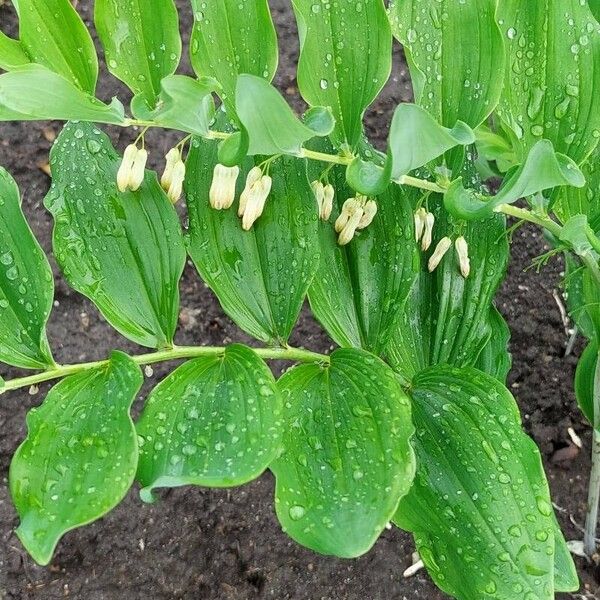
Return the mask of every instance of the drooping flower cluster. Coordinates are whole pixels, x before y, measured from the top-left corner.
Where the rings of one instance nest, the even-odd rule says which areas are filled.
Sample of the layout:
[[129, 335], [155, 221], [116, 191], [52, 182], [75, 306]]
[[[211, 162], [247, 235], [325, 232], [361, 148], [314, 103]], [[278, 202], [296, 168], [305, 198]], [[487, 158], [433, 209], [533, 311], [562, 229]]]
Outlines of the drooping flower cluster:
[[[416, 242], [421, 244], [422, 251], [427, 251], [431, 247], [433, 236], [433, 231], [435, 220], [434, 215], [421, 206], [414, 214]], [[455, 250], [461, 273], [464, 278], [468, 278], [470, 274], [470, 262], [467, 242], [463, 236], [459, 236], [454, 242]], [[444, 257], [451, 248], [453, 243], [451, 238], [446, 236], [441, 239], [436, 246], [428, 262], [428, 269], [431, 273], [439, 266]]]
[[[139, 190], [144, 180], [148, 154], [146, 148], [138, 148], [136, 144], [131, 144], [126, 148], [117, 176], [117, 186], [120, 192]], [[182, 195], [186, 169], [179, 147], [171, 149], [166, 156], [166, 165], [161, 180], [161, 186], [170, 200], [174, 205]]]
[[347, 200], [342, 207], [342, 211], [335, 223], [335, 231], [339, 233], [338, 242], [341, 245], [346, 245], [352, 240], [357, 230], [362, 230], [369, 226], [372, 222], [377, 212], [377, 206], [376, 202], [362, 195], [358, 195]]
[[332, 212], [335, 193], [333, 186], [330, 184], [323, 184], [323, 182], [316, 180], [311, 183], [312, 188], [317, 202], [319, 215], [319, 219], [326, 221], [330, 218]]
[[117, 175], [117, 184], [119, 191], [124, 192], [128, 190], [133, 191], [137, 191], [141, 186], [144, 180], [145, 174], [145, 169], [148, 157], [148, 152], [143, 148], [139, 148], [134, 144], [130, 144], [126, 149], [119, 169]]
[[163, 174], [161, 178], [161, 186], [166, 193], [170, 201], [174, 204], [178, 201], [182, 194], [186, 171], [185, 163], [183, 161], [180, 148], [173, 148], [166, 154], [166, 166]]
[[[264, 173], [260, 167], [254, 166], [247, 175], [245, 187], [240, 196], [238, 216], [242, 218], [242, 226], [244, 230], [249, 231], [256, 221], [262, 214], [272, 187], [272, 178]], [[217, 164], [214, 169], [212, 182], [209, 194], [209, 200], [212, 207], [217, 210], [225, 210], [231, 208], [235, 199], [237, 181], [240, 171], [239, 166], [227, 167], [221, 164]]]

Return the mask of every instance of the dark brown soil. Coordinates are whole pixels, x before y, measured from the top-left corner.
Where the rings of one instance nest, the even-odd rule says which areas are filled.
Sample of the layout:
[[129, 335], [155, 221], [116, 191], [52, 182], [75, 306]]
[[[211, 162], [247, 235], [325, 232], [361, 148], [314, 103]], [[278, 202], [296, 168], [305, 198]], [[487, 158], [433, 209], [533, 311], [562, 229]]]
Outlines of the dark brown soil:
[[[230, 599], [357, 600], [361, 599], [436, 600], [444, 599], [423, 570], [411, 579], [401, 577], [414, 549], [410, 536], [396, 529], [385, 532], [372, 551], [358, 560], [346, 561], [318, 556], [296, 545], [282, 533], [273, 512], [273, 479], [268, 473], [252, 484], [228, 491], [188, 488], [165, 493], [160, 502], [152, 506], [141, 504], [135, 489], [117, 509], [100, 521], [65, 536], [50, 567], [38, 568], [24, 552], [13, 532], [17, 519], [8, 495], [7, 480], [10, 458], [25, 434], [25, 414], [41, 401], [48, 388], [44, 385], [36, 397], [22, 391], [0, 397], [0, 599], [61, 598], [68, 596], [82, 600], [145, 599]], [[514, 364], [509, 383], [522, 409], [525, 427], [541, 447], [562, 526], [569, 540], [583, 537], [574, 523], [583, 523], [591, 431], [576, 407], [571, 384], [581, 341], [570, 358], [563, 358], [566, 338], [554, 292], [559, 286], [562, 265], [555, 260], [540, 274], [524, 270], [546, 247], [538, 231], [524, 227], [515, 236], [509, 277], [498, 298], [499, 307], [511, 325]], [[51, 220], [41, 204], [50, 182], [37, 166], [47, 161], [49, 129], [58, 132], [60, 124], [4, 124], [0, 125], [0, 163], [15, 176], [23, 192], [25, 213], [45, 251], [50, 254]], [[55, 269], [57, 279], [56, 304], [49, 327], [50, 339], [60, 362], [74, 362], [104, 358], [113, 347], [135, 352], [140, 350], [113, 331], [89, 302], [68, 288]], [[177, 342], [181, 344], [224, 344], [233, 340], [250, 341], [225, 317], [212, 294], [189, 266], [182, 281], [182, 318]], [[282, 60], [276, 83], [298, 107], [294, 68], [298, 45], [288, 0], [271, 1], [280, 37]], [[399, 48], [391, 81], [366, 118], [370, 136], [379, 143], [385, 138], [391, 113], [397, 102], [410, 99], [410, 88]], [[324, 352], [331, 343], [307, 312], [303, 314], [293, 337], [298, 344]], [[561, 597], [600, 598], [598, 574], [577, 558], [583, 584], [581, 596], [565, 595]], [[148, 141], [154, 157], [161, 157], [173, 144], [172, 134], [153, 133]], [[0, 25], [5, 32], [15, 34], [18, 26], [11, 6], [0, 7]], [[122, 86], [103, 74], [100, 90], [105, 100], [117, 92], [124, 98]], [[584, 450], [572, 451], [567, 428], [572, 427], [583, 438]], [[184, 26], [192, 17], [185, 0], [179, 1]], [[114, 130], [114, 137], [123, 147], [132, 133]], [[157, 367], [148, 388], [166, 374], [168, 366]], [[89, 25], [91, 2], [81, 0], [79, 6]], [[18, 372], [6, 368], [1, 375], [14, 377]]]

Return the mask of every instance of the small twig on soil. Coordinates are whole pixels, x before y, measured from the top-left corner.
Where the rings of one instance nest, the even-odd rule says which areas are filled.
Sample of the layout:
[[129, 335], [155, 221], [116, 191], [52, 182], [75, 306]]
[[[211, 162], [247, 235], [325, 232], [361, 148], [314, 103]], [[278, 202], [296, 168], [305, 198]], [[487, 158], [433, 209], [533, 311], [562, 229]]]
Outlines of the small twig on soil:
[[570, 356], [573, 351], [578, 335], [579, 331], [577, 326], [575, 326], [572, 331], [571, 335], [566, 346], [564, 357], [566, 358], [566, 357]]
[[555, 301], [558, 307], [566, 336], [570, 337], [571, 331], [570, 324], [568, 314], [561, 297], [557, 290], [555, 288], [552, 294]]

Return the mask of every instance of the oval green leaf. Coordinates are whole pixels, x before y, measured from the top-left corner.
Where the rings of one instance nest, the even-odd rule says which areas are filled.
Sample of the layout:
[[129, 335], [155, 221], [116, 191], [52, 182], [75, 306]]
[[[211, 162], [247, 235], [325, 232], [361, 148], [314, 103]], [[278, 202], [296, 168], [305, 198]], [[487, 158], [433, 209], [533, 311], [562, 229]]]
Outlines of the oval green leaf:
[[119, 352], [114, 352], [108, 364], [66, 378], [52, 389], [41, 406], [30, 411], [27, 417], [28, 435], [13, 457], [10, 469], [10, 487], [12, 498], [20, 518], [17, 534], [25, 547], [35, 561], [42, 565], [48, 564], [61, 537], [70, 530], [92, 522], [105, 515], [122, 500], [133, 483], [138, 459], [138, 449], [135, 428], [128, 412], [142, 382], [141, 371], [130, 358]]
[[22, 212], [18, 187], [8, 172], [0, 166], [0, 361], [21, 368], [44, 369], [55, 364], [46, 337], [46, 324], [52, 307], [54, 290], [52, 271], [47, 259], [27, 223]]
[[394, 184], [376, 198], [378, 212], [370, 226], [356, 234], [354, 240], [345, 246], [338, 245], [333, 223], [339, 214], [345, 200], [354, 195], [346, 184], [343, 169], [336, 167], [329, 172], [329, 177], [336, 190], [335, 207], [330, 221], [320, 224], [319, 241], [321, 256], [317, 273], [309, 290], [309, 296], [312, 312], [339, 346], [363, 348], [378, 355], [386, 346], [418, 272], [418, 258], [414, 241], [414, 224], [412, 207], [404, 189]]
[[141, 95], [149, 108], [153, 109], [161, 89], [161, 80], [174, 73], [180, 60], [182, 46], [179, 31], [178, 13], [173, 0], [134, 0], [127, 2], [116, 0], [94, 0], [94, 22], [106, 54], [106, 63], [110, 72], [125, 83], [137, 95]]
[[394, 36], [403, 44], [410, 68], [416, 101], [444, 126], [453, 128], [459, 120], [474, 128], [484, 122], [498, 104], [503, 84], [504, 68], [504, 49], [502, 36], [495, 19], [497, 0], [471, 0], [460, 2], [453, 0], [439, 0], [433, 3], [428, 0], [391, 0], [389, 10], [390, 19]]
[[[248, 154], [253, 155], [261, 154], [273, 155], [282, 153], [296, 155], [300, 153], [303, 144], [315, 136], [324, 136], [331, 133], [331, 127], [323, 127], [322, 118], [315, 120], [318, 128], [314, 130], [297, 118], [288, 104], [275, 87], [262, 78], [251, 75], [239, 75], [236, 91], [236, 109], [240, 122], [246, 131], [249, 138], [249, 145]], [[312, 112], [309, 116], [308, 124], [312, 123], [316, 113]], [[333, 121], [329, 119], [331, 126]]]
[[110, 105], [106, 105], [89, 94], [79, 89], [67, 79], [41, 65], [29, 64], [13, 70], [0, 76], [0, 121], [33, 120], [83, 120], [111, 124], [123, 124], [125, 119], [123, 105], [115, 98]]
[[276, 512], [285, 532], [298, 542], [318, 552], [347, 558], [359, 556], [370, 549], [394, 513], [400, 499], [410, 489], [415, 469], [414, 457], [410, 441], [413, 431], [410, 415], [410, 405], [393, 372], [381, 360], [361, 350], [343, 349], [333, 353], [328, 366], [306, 365], [297, 367], [285, 374], [278, 383], [283, 396], [285, 428], [283, 455], [270, 466], [276, 477]]
[[555, 152], [552, 143], [548, 140], [541, 140], [531, 150], [523, 164], [506, 178], [498, 194], [492, 197], [480, 194], [473, 190], [464, 188], [461, 178], [456, 179], [450, 186], [444, 197], [444, 203], [447, 210], [456, 217], [468, 220], [478, 219], [491, 215], [495, 208], [503, 204], [512, 204], [521, 198], [530, 196], [540, 192], [560, 186], [572, 186], [582, 188], [585, 184], [585, 178], [573, 160], [566, 156]]
[[600, 77], [600, 26], [593, 16], [587, 2], [576, 0], [550, 1], [543, 11], [531, 3], [524, 3], [519, 0], [499, 0], [498, 12], [506, 42], [507, 61], [504, 87], [498, 113], [513, 134], [514, 144], [521, 157], [525, 157], [537, 142], [543, 138], [550, 140], [557, 151], [568, 156], [579, 164], [586, 158], [597, 144], [600, 133], [600, 94], [598, 88]]
[[[517, 405], [508, 390], [496, 379], [470, 368], [458, 369], [442, 365], [417, 374], [412, 392], [413, 417], [417, 433], [415, 441], [418, 468], [414, 486], [400, 504], [394, 521], [401, 527], [414, 533], [419, 553], [436, 584], [445, 592], [461, 600], [480, 600], [484, 598], [554, 600], [555, 554], [559, 554], [563, 564], [567, 554], [562, 535], [557, 527], [539, 451], [531, 439], [523, 433]], [[572, 560], [568, 563], [562, 566], [560, 585], [571, 592], [579, 587]]]
[[155, 110], [148, 110], [146, 96], [142, 94], [135, 96], [132, 102], [132, 111], [136, 118], [145, 121], [152, 121], [158, 126], [199, 135], [206, 135], [214, 117], [215, 109], [212, 93], [216, 88], [217, 84], [214, 80], [205, 78], [202, 82], [186, 76], [173, 75], [164, 78], [161, 82], [161, 90]]
[[[44, 66], [60, 75], [84, 92], [94, 96], [98, 72], [98, 62], [93, 42], [89, 32], [69, 0], [19, 0], [19, 21], [20, 41], [31, 61]], [[53, 91], [51, 87], [42, 88], [46, 93]]]
[[29, 57], [26, 53], [20, 41], [10, 38], [0, 31], [0, 69], [9, 70], [28, 64], [30, 61]]
[[388, 143], [390, 153], [393, 159], [392, 178], [398, 179], [415, 169], [419, 168], [442, 156], [449, 150], [457, 146], [466, 146], [475, 142], [475, 136], [473, 130], [463, 122], [457, 122], [452, 129], [441, 126], [426, 110], [415, 104], [401, 104], [396, 109], [392, 120]]
[[278, 63], [278, 54], [277, 39], [267, 0], [223, 0], [207, 2], [203, 0], [191, 0], [195, 18], [191, 42], [191, 60], [194, 70], [199, 77], [206, 76], [212, 77], [218, 81], [222, 89], [220, 93], [231, 117], [236, 116], [235, 103], [237, 79], [240, 74], [249, 74], [262, 77], [268, 81], [273, 79]]
[[297, 75], [300, 92], [310, 106], [330, 106], [337, 125], [332, 138], [336, 146], [346, 143], [353, 149], [360, 142], [363, 129], [362, 120], [365, 110], [373, 101], [388, 80], [391, 70], [392, 36], [382, 0], [370, 0], [359, 2], [352, 0], [339, 0], [335, 2], [316, 2], [312, 0], [292, 0], [299, 30], [301, 49]]
[[64, 128], [51, 153], [53, 183], [44, 203], [55, 219], [53, 239], [55, 256], [71, 286], [92, 300], [110, 324], [125, 336], [139, 344], [153, 348], [164, 348], [172, 345], [179, 311], [179, 282], [185, 263], [185, 247], [177, 213], [158, 184], [155, 173], [147, 172], [144, 183], [137, 192], [119, 193], [116, 179], [121, 160], [107, 136], [91, 124], [71, 123]]
[[[437, 269], [430, 274], [424, 259], [416, 285], [412, 288], [409, 300], [400, 316], [386, 352], [386, 358], [396, 370], [409, 380], [416, 374], [430, 366], [447, 363], [456, 366], [473, 366], [492, 336], [500, 336], [490, 316], [494, 296], [505, 275], [509, 251], [505, 228], [505, 220], [498, 215], [488, 219], [468, 224], [462, 232], [468, 244], [471, 264], [471, 273], [466, 279], [461, 275], [458, 262], [453, 247], [446, 255]], [[455, 223], [444, 211], [442, 206], [436, 212], [435, 234], [430, 253], [443, 236], [455, 237]], [[505, 356], [502, 360], [504, 364], [509, 359]]]
[[141, 492], [142, 500], [152, 501], [154, 488], [193, 485], [213, 487], [229, 487], [241, 485], [260, 476], [281, 451], [282, 419], [282, 404], [275, 380], [268, 366], [250, 348], [240, 345], [228, 346], [222, 357], [202, 357], [185, 363], [159, 384], [150, 395], [137, 426], [141, 442], [139, 464], [137, 478], [144, 487]]
[[[309, 286], [317, 268], [319, 253], [317, 238], [317, 204], [308, 180], [304, 162], [296, 159], [280, 158], [270, 166], [273, 186], [263, 214], [249, 231], [244, 231], [237, 215], [238, 201], [228, 210], [218, 211], [211, 208], [209, 201], [209, 191], [217, 158], [218, 147], [216, 142], [195, 139], [187, 160], [186, 194], [190, 218], [189, 253], [203, 279], [216, 294], [225, 312], [245, 331], [259, 340], [278, 345], [285, 344], [296, 322]], [[237, 186], [237, 199], [244, 187], [247, 173], [254, 164], [253, 160], [247, 158], [241, 170]]]
[[598, 344], [596, 340], [591, 340], [584, 350], [578, 362], [575, 377], [575, 393], [578, 404], [581, 410], [592, 426], [594, 426], [594, 386], [596, 370], [598, 359]]

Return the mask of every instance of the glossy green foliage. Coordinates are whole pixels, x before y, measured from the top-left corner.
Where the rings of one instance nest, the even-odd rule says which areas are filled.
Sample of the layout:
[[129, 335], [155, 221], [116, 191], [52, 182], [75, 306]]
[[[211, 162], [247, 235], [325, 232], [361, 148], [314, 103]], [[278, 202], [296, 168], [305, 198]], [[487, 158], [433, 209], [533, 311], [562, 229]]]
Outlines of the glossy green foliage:
[[585, 185], [585, 178], [573, 160], [566, 156], [555, 152], [551, 142], [547, 140], [543, 140], [536, 143], [531, 150], [523, 164], [508, 174], [499, 193], [492, 197], [483, 195], [470, 188], [465, 188], [461, 178], [456, 179], [451, 185], [444, 197], [444, 204], [448, 211], [458, 218], [470, 220], [483, 218], [492, 214], [495, 208], [503, 204], [511, 204], [523, 197], [528, 197], [543, 191], [560, 186], [572, 186], [580, 188]]
[[474, 365], [477, 369], [494, 377], [501, 382], [505, 384], [512, 365], [512, 357], [508, 350], [511, 334], [509, 327], [504, 318], [497, 309], [493, 306], [490, 311], [487, 321], [487, 325], [491, 331], [491, 335], [487, 343], [481, 351]]
[[333, 223], [339, 214], [346, 199], [354, 195], [344, 182], [344, 172], [336, 167], [328, 175], [336, 190], [335, 206], [331, 219], [319, 225], [319, 242], [321, 258], [317, 273], [309, 290], [309, 299], [313, 313], [325, 328], [334, 341], [341, 346], [363, 348], [378, 355], [384, 349], [406, 301], [418, 271], [418, 258], [414, 241], [414, 225], [413, 212], [408, 195], [398, 186], [391, 186], [376, 199], [378, 211], [372, 224], [364, 230], [358, 232], [353, 240], [346, 246], [338, 245]]
[[[186, 194], [190, 218], [189, 253], [204, 281], [213, 289], [226, 313], [245, 331], [256, 338], [272, 344], [285, 344], [296, 322], [308, 288], [317, 268], [319, 259], [317, 205], [306, 174], [304, 161], [285, 158], [278, 159], [270, 168], [273, 186], [263, 214], [249, 231], [244, 231], [237, 215], [238, 201], [229, 210], [217, 211], [210, 207], [209, 191], [217, 158], [218, 147], [216, 142], [194, 139], [187, 161]], [[255, 165], [253, 159], [246, 159], [237, 182], [237, 199], [245, 185], [247, 172]]]
[[416, 101], [446, 127], [454, 127], [457, 121], [461, 121], [474, 128], [481, 124], [497, 105], [501, 93], [504, 68], [503, 40], [495, 20], [496, 0], [440, 0], [434, 3], [427, 0], [391, 0], [389, 10], [390, 19], [394, 36], [403, 44], [410, 68]]
[[377, 358], [363, 351], [352, 349], [342, 349], [332, 353], [330, 366], [306, 365], [297, 367], [284, 375], [278, 383], [283, 397], [286, 426], [284, 436], [284, 453], [271, 467], [276, 477], [276, 512], [285, 532], [298, 542], [321, 553], [345, 557], [355, 557], [369, 550], [393, 515], [400, 499], [411, 487], [415, 466], [410, 439], [413, 433], [409, 400], [399, 386], [393, 371]]
[[[504, 219], [498, 215], [486, 220], [468, 224], [463, 234], [469, 245], [471, 272], [466, 280], [461, 274], [453, 248], [448, 252], [437, 269], [430, 274], [424, 261], [416, 284], [413, 288], [385, 353], [391, 365], [408, 379], [430, 366], [447, 363], [458, 367], [475, 365], [484, 349], [492, 342], [495, 346], [489, 349], [499, 362], [490, 364], [494, 375], [501, 377], [508, 365], [507, 349], [497, 346], [507, 339], [505, 327], [497, 328], [501, 318], [492, 306], [493, 297], [505, 275], [509, 252]], [[443, 236], [456, 237], [456, 223], [440, 208], [436, 214], [435, 234], [432, 249]]]
[[[32, 62], [42, 65], [59, 74], [86, 93], [94, 95], [98, 73], [98, 63], [92, 39], [84, 24], [69, 0], [19, 0], [19, 19], [20, 41], [22, 46]], [[52, 88], [46, 88], [47, 93]]]
[[29, 57], [26, 53], [20, 41], [10, 38], [0, 30], [0, 69], [10, 70], [29, 63], [30, 61]]
[[207, 2], [203, 0], [191, 0], [195, 19], [191, 42], [191, 62], [197, 76], [209, 76], [215, 78], [222, 88], [221, 95], [230, 114], [235, 116], [235, 93], [238, 75], [245, 73], [262, 77], [269, 81], [273, 79], [278, 63], [277, 38], [271, 17], [267, 0], [223, 0]]
[[170, 75], [161, 80], [161, 90], [158, 97], [157, 106], [153, 111], [148, 109], [146, 100], [143, 95], [137, 96], [132, 100], [132, 110], [138, 119], [152, 122], [159, 126], [199, 135], [207, 135], [215, 113], [214, 101], [212, 95], [217, 86], [216, 81], [209, 78], [198, 80], [186, 76], [176, 75]]
[[586, 180], [586, 186], [577, 188], [570, 186], [560, 189], [557, 200], [552, 207], [554, 212], [564, 224], [572, 217], [579, 214], [585, 214], [594, 231], [600, 231], [600, 144], [580, 168]]
[[414, 533], [419, 553], [436, 584], [447, 593], [461, 600], [480, 600], [484, 598], [511, 600], [516, 598], [553, 600], [555, 589], [555, 554], [560, 557], [561, 570], [559, 577], [561, 589], [571, 591], [578, 589], [577, 577], [561, 534], [557, 528], [539, 452], [532, 440], [523, 433], [516, 403], [506, 388], [493, 378], [470, 368], [459, 369], [441, 366], [420, 373], [415, 379], [412, 394], [413, 418], [416, 429], [415, 446], [418, 468], [414, 486], [401, 503], [395, 518], [397, 525]]
[[190, 484], [213, 487], [228, 487], [241, 485], [259, 476], [280, 453], [283, 426], [281, 397], [270, 369], [250, 348], [240, 345], [228, 346], [222, 357], [199, 358], [185, 363], [164, 380], [153, 390], [137, 425], [141, 443], [140, 458], [137, 478], [144, 487], [141, 493], [143, 499], [151, 501], [153, 488], [174, 487]]
[[41, 65], [31, 63], [18, 68], [0, 76], [0, 121], [57, 119], [62, 120], [81, 120], [112, 124], [124, 124], [124, 110], [122, 104], [115, 98], [110, 105], [104, 104], [88, 93], [79, 89], [71, 81]]
[[[272, 155], [281, 153], [298, 154], [304, 143], [316, 136], [327, 136], [333, 131], [334, 121], [329, 109], [312, 108], [312, 119], [304, 124], [297, 118], [285, 100], [277, 90], [262, 78], [251, 75], [241, 75], [238, 79], [236, 90], [236, 109], [241, 124], [245, 129], [249, 139], [248, 154], [253, 155], [261, 154]], [[319, 109], [319, 115], [314, 114]], [[262, 107], [258, 111], [257, 106]]]
[[391, 54], [392, 36], [382, 0], [338, 0], [334, 2], [316, 2], [312, 0], [291, 0], [297, 18], [301, 49], [297, 75], [300, 92], [310, 106], [330, 106], [336, 121], [336, 128], [332, 138], [337, 147], [344, 143], [354, 149], [358, 144], [363, 130], [362, 121], [363, 113], [376, 97], [389, 78], [391, 67]]
[[592, 339], [588, 344], [582, 354], [577, 365], [575, 380], [575, 392], [577, 401], [581, 410], [593, 427], [595, 422], [594, 415], [594, 385], [598, 359], [598, 345], [596, 341]]
[[161, 90], [161, 80], [174, 73], [178, 65], [181, 54], [181, 43], [178, 14], [173, 0], [135, 0], [124, 2], [117, 0], [94, 0], [94, 18], [97, 31], [105, 51], [107, 65], [111, 73], [127, 84], [134, 94], [140, 94], [151, 110], [154, 106]]
[[130, 407], [142, 383], [141, 371], [128, 356], [115, 351], [107, 365], [67, 378], [54, 387], [40, 407], [30, 411], [27, 418], [28, 436], [13, 457], [10, 470], [10, 490], [21, 521], [16, 533], [28, 551], [37, 562], [44, 565], [49, 563], [59, 540], [66, 532], [100, 518], [117, 505], [127, 493], [134, 479], [138, 457], [138, 450], [135, 429], [129, 414]]
[[157, 182], [155, 173], [147, 172], [144, 183], [137, 192], [118, 192], [116, 180], [121, 158], [113, 148], [108, 137], [91, 124], [73, 123], [65, 127], [51, 153], [53, 184], [44, 203], [55, 219], [53, 240], [55, 256], [70, 284], [93, 301], [108, 321], [125, 336], [142, 345], [155, 348], [163, 348], [172, 345], [179, 310], [179, 281], [185, 262], [185, 249], [177, 213]]
[[389, 139], [389, 150], [393, 160], [392, 177], [395, 179], [427, 164], [458, 145], [466, 146], [475, 142], [475, 135], [469, 126], [462, 122], [457, 122], [451, 130], [442, 126], [428, 113], [423, 108], [413, 104], [401, 104], [396, 109], [391, 125]]
[[54, 364], [47, 341], [45, 328], [52, 306], [54, 290], [52, 272], [48, 261], [25, 220], [21, 207], [19, 192], [15, 180], [0, 166], [0, 362], [26, 368], [45, 368]]
[[543, 11], [534, 3], [517, 0], [499, 0], [498, 19], [505, 37], [508, 56], [504, 88], [498, 113], [514, 134], [515, 145], [522, 159], [541, 138], [551, 140], [557, 152], [563, 153], [580, 164], [597, 145], [600, 134], [600, 27], [586, 3], [579, 0], [545, 0]]
[[570, 254], [565, 254], [566, 269], [564, 282], [565, 292], [569, 314], [583, 335], [589, 340], [600, 339], [600, 291], [596, 285], [594, 279], [589, 270], [583, 267], [580, 262]]

